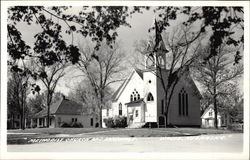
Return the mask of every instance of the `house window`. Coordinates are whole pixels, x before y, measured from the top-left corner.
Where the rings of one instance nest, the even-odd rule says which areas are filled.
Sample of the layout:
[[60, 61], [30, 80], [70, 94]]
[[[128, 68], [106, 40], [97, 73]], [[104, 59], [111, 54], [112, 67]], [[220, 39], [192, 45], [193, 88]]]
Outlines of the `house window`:
[[109, 109], [107, 108], [106, 116], [108, 117], [109, 115]]
[[39, 118], [39, 125], [42, 125], [42, 118]]
[[178, 96], [179, 108], [179, 115], [184, 116], [188, 116], [188, 95], [184, 89], [185, 88], [182, 88]]
[[147, 101], [154, 101], [154, 99], [152, 93], [149, 93], [147, 97]]
[[122, 105], [123, 104], [119, 103], [119, 115], [122, 115]]
[[72, 122], [77, 122], [77, 118], [72, 118]]
[[138, 117], [138, 110], [136, 110], [135, 117]]
[[91, 118], [90, 125], [93, 126], [93, 118]]
[[209, 114], [209, 116], [212, 116], [212, 111], [210, 111]]
[[164, 100], [161, 100], [161, 109], [163, 115], [164, 113]]
[[131, 94], [130, 99], [131, 103], [133, 100], [133, 95]]

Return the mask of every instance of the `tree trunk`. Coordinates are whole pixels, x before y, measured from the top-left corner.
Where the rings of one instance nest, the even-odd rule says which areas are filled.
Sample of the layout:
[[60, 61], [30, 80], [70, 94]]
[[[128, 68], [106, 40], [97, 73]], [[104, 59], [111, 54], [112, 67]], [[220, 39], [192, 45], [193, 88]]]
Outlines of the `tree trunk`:
[[25, 106], [23, 102], [22, 107], [22, 117], [21, 115], [22, 121], [22, 130], [26, 129], [25, 128], [25, 112], [24, 114], [25, 110]]
[[101, 92], [100, 101], [100, 108], [99, 106], [100, 110], [99, 117], [100, 117], [99, 122], [100, 123], [99, 127], [102, 128], [102, 115], [103, 101], [103, 96]]
[[50, 113], [50, 95], [48, 90], [47, 99], [47, 108], [48, 106], [47, 111], [47, 123], [46, 121], [47, 125], [46, 125], [48, 129], [49, 127]]
[[[215, 114], [214, 119], [214, 125], [217, 130], [218, 126], [218, 120], [217, 117], [218, 119], [217, 114], [218, 114], [217, 111], [218, 113], [217, 108], [217, 98], [216, 91], [216, 87], [214, 84], [213, 90], [214, 94], [213, 97], [214, 111]], [[214, 78], [214, 83], [215, 85], [216, 81]]]
[[165, 112], [165, 127], [169, 126], [168, 125], [168, 112], [169, 108], [168, 105], [167, 94], [165, 94], [165, 99], [164, 103], [165, 101], [164, 105], [166, 106], [164, 106], [166, 110], [165, 110], [164, 114]]
[[213, 102], [214, 100], [214, 105], [215, 119], [214, 124], [216, 129], [218, 129], [218, 121], [217, 117], [218, 119], [217, 114], [218, 116], [217, 111], [217, 102], [216, 95], [214, 95], [213, 100], [214, 98]]

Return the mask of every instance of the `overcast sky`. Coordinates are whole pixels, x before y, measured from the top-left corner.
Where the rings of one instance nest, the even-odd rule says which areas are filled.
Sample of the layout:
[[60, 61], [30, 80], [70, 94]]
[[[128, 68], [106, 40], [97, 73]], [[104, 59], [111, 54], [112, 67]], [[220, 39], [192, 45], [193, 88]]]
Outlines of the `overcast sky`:
[[[144, 11], [143, 14], [137, 13], [132, 16], [132, 18], [128, 18], [128, 22], [132, 27], [131, 28], [127, 27], [123, 27], [123, 26], [118, 29], [118, 41], [121, 41], [123, 48], [127, 55], [131, 55], [134, 54], [134, 45], [135, 41], [138, 41], [143, 39], [147, 39], [149, 34], [148, 31], [149, 28], [152, 27], [155, 15], [154, 14], [152, 10], [148, 11]], [[20, 23], [17, 27], [21, 30], [23, 37], [23, 38], [27, 43], [29, 45], [33, 48], [34, 39], [34, 35], [40, 31], [41, 31], [41, 27], [38, 25], [32, 25], [28, 26], [28, 25], [24, 23]], [[71, 77], [77, 75], [81, 74], [78, 72], [74, 72], [72, 75], [72, 72], [68, 72], [64, 78], [60, 80], [58, 85], [55, 91], [59, 91], [67, 95], [70, 90], [70, 85], [71, 87], [79, 81], [79, 79]], [[67, 12], [74, 13], [78, 13], [78, 11], [82, 8], [78, 7], [73, 7], [72, 9]], [[74, 36], [74, 43], [80, 42], [79, 41], [79, 39], [82, 39], [82, 36]], [[63, 34], [65, 40], [67, 41], [71, 41], [71, 36], [69, 35]], [[55, 19], [55, 21], [57, 21], [65, 27], [64, 23]], [[113, 86], [115, 90], [116, 88], [119, 84], [116, 84]], [[179, 22], [178, 21], [174, 21], [175, 25]], [[241, 84], [242, 86], [242, 82], [241, 80]]]
[[[146, 39], [148, 35], [148, 29], [153, 25], [154, 15], [152, 10], [148, 11], [145, 11], [143, 14], [137, 13], [132, 16], [132, 18], [128, 17], [128, 21], [129, 23], [132, 27], [131, 28], [127, 27], [121, 27], [117, 30], [118, 34], [118, 41], [120, 41], [126, 54], [132, 54], [134, 51], [134, 42], [139, 40]], [[28, 25], [25, 23], [19, 23], [17, 26], [20, 30], [22, 34], [23, 38], [27, 43], [29, 45], [33, 48], [34, 41], [35, 43], [34, 35], [40, 31], [41, 31], [41, 27], [38, 25]], [[80, 80], [76, 78], [72, 80], [72, 76], [73, 76], [72, 72], [69, 72], [64, 78], [60, 80], [56, 90], [61, 92], [67, 95], [70, 90], [69, 86], [73, 86], [73, 84]], [[77, 13], [80, 9], [80, 7], [73, 7], [69, 12], [73, 13]], [[77, 36], [77, 34], [74, 38], [74, 43], [77, 43], [81, 38], [82, 40], [82, 36]], [[71, 40], [71, 36], [64, 34], [63, 34], [65, 41], [69, 41]], [[60, 25], [61, 24], [66, 27], [63, 22], [59, 21]], [[81, 73], [77, 72], [78, 73], [74, 72], [74, 75], [78, 75]], [[113, 86], [115, 89], [119, 84]], [[58, 21], [56, 18], [55, 21]]]

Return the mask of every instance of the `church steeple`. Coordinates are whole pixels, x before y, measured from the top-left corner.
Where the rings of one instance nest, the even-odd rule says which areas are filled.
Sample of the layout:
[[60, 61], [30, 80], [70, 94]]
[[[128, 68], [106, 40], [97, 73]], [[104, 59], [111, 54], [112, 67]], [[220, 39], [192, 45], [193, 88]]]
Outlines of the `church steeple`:
[[166, 54], [168, 51], [165, 46], [164, 42], [161, 35], [161, 31], [163, 30], [162, 26], [160, 26], [157, 22], [155, 18], [155, 27], [154, 25], [155, 31], [155, 42], [149, 41], [146, 49], [145, 60], [145, 69], [151, 69], [159, 67], [164, 68], [166, 68]]

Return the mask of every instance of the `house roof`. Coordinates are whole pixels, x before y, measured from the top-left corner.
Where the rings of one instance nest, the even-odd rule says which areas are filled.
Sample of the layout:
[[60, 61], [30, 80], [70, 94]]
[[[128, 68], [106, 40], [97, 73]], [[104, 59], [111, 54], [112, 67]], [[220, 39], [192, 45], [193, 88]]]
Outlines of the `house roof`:
[[[211, 108], [214, 112], [214, 108], [213, 105], [209, 105], [211, 106], [207, 107], [201, 117], [201, 118], [205, 118], [204, 117]], [[220, 116], [220, 113], [218, 111], [218, 116]]]
[[[62, 99], [54, 103], [50, 106], [50, 115], [62, 114], [67, 115], [80, 115], [83, 110], [83, 105], [80, 104], [71, 100], [66, 99]], [[47, 116], [47, 108], [45, 108], [45, 109], [41, 111], [34, 115], [34, 117], [39, 118], [37, 117], [42, 117]]]

